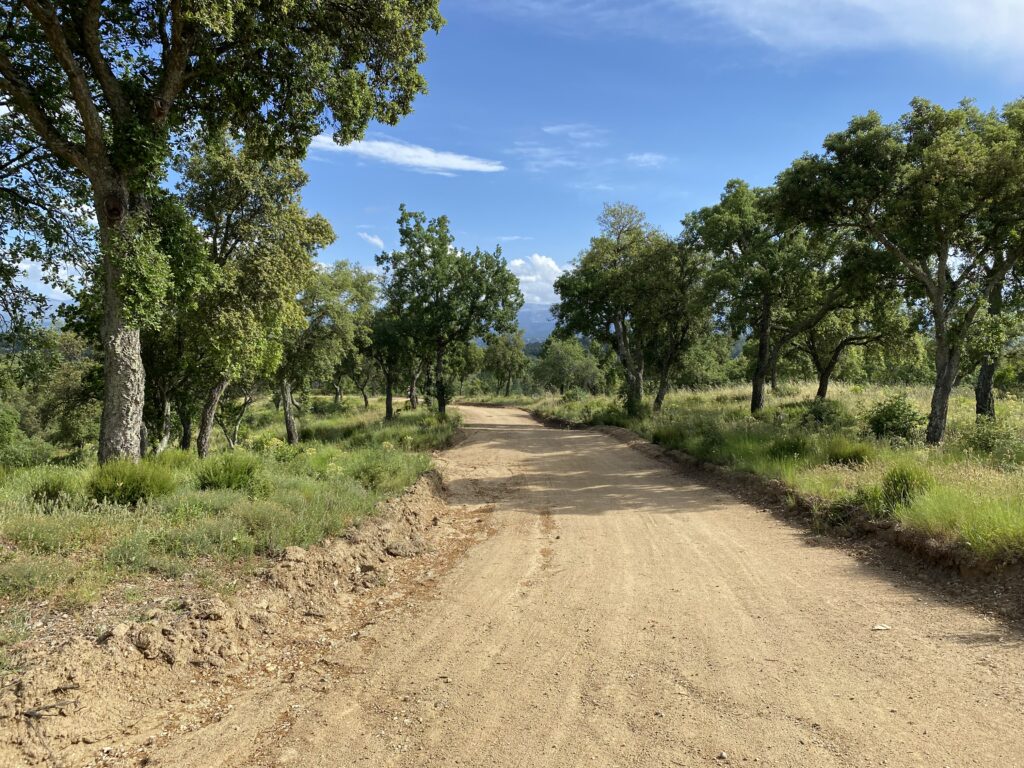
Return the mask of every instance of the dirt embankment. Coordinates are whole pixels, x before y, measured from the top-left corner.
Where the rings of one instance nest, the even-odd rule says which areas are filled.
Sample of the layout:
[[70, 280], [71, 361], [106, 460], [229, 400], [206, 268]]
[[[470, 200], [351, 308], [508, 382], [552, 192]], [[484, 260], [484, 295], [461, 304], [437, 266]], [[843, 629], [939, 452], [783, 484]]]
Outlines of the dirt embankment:
[[20, 659], [24, 670], [0, 679], [0, 766], [38, 766], [145, 765], [161, 744], [215, 723], [236, 706], [238, 698], [277, 688], [282, 682], [328, 689], [339, 676], [329, 657], [338, 644], [358, 643], [366, 624], [399, 604], [410, 590], [428, 587], [464, 547], [486, 534], [475, 511], [451, 507], [445, 502], [440, 477], [432, 471], [405, 494], [385, 504], [381, 512], [344, 536], [308, 550], [291, 546], [269, 571], [229, 598], [157, 596], [143, 604], [137, 620], [118, 622], [95, 635], [89, 629], [105, 621], [96, 611], [77, 622], [62, 622], [58, 632], [37, 631]]

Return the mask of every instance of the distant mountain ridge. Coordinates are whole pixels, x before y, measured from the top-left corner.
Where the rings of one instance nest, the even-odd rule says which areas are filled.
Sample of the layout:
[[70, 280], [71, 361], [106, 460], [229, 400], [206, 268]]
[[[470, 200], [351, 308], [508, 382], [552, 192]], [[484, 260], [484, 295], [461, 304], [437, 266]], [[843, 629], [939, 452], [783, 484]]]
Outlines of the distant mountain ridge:
[[545, 304], [525, 304], [518, 314], [519, 325], [523, 330], [526, 342], [546, 340], [555, 327], [555, 322], [551, 314], [551, 305]]

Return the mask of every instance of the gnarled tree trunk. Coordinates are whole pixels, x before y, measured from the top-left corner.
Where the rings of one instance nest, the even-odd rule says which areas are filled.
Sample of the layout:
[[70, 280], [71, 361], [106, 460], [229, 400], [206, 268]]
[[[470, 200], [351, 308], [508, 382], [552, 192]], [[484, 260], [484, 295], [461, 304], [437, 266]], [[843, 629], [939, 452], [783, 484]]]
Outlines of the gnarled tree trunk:
[[444, 376], [444, 347], [438, 347], [435, 360], [435, 390], [437, 403], [438, 413], [442, 415], [446, 414], [447, 398], [446, 386]]
[[140, 431], [142, 426], [145, 389], [145, 374], [142, 362], [140, 332], [126, 323], [119, 287], [122, 274], [117, 264], [116, 249], [125, 245], [116, 241], [128, 218], [128, 194], [126, 186], [108, 178], [93, 182], [102, 259], [104, 314], [101, 325], [101, 338], [104, 355], [104, 379], [103, 406], [100, 429], [99, 460], [103, 462], [118, 458], [137, 460], [141, 453]]
[[288, 444], [294, 445], [299, 443], [299, 428], [295, 416], [295, 408], [292, 396], [292, 391], [291, 382], [285, 377], [281, 382], [281, 398], [284, 409], [284, 419], [286, 431], [286, 437]]
[[199, 432], [197, 439], [197, 452], [202, 459], [208, 455], [211, 437], [215, 423], [217, 410], [221, 398], [229, 383], [228, 377], [223, 377], [208, 393], [200, 418]]
[[176, 406], [182, 432], [179, 442], [179, 448], [182, 450], [190, 450], [192, 442], [192, 437], [193, 419], [191, 410], [187, 404], [179, 401]]
[[384, 379], [385, 377], [385, 419], [390, 421], [394, 418], [393, 401], [393, 377], [390, 373], [386, 373]]
[[758, 348], [752, 382], [751, 413], [756, 413], [762, 410], [765, 404], [765, 385], [771, 365], [771, 303], [766, 299], [762, 306], [762, 311], [758, 329]]
[[[976, 404], [976, 414], [994, 419], [996, 415], [994, 395], [994, 379], [998, 364], [1000, 350], [986, 350], [986, 355], [981, 364], [975, 388]], [[1001, 283], [994, 286], [989, 295], [988, 309], [990, 314], [997, 315], [1001, 313], [1003, 308], [1002, 287]]]
[[961, 350], [956, 346], [943, 339], [937, 339], [936, 352], [936, 370], [937, 374], [932, 397], [929, 416], [926, 431], [926, 442], [930, 444], [937, 444], [942, 441], [946, 426], [950, 396], [959, 371]]

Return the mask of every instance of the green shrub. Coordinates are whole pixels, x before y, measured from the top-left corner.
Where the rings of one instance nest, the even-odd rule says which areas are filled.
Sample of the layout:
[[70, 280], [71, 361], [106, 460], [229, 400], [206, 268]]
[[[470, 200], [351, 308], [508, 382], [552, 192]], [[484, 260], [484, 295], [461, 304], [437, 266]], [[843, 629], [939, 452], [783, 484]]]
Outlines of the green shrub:
[[563, 402], [579, 402], [587, 399], [588, 393], [584, 389], [577, 387], [571, 387], [566, 389], [561, 398]]
[[346, 414], [351, 410], [351, 406], [350, 402], [343, 400], [337, 403], [330, 399], [320, 398], [315, 398], [310, 405], [310, 412], [315, 415], [324, 416]]
[[93, 472], [89, 482], [89, 493], [96, 500], [128, 506], [133, 506], [142, 501], [171, 493], [176, 485], [172, 471], [151, 461], [144, 461], [137, 464], [123, 460], [115, 460], [98, 466]]
[[276, 461], [285, 462], [293, 460], [303, 451], [303, 447], [299, 445], [290, 445], [280, 438], [268, 435], [259, 435], [245, 441], [244, 446], [252, 451], [269, 457]]
[[840, 429], [852, 426], [855, 422], [854, 417], [843, 403], [835, 400], [826, 400], [817, 398], [801, 404], [803, 412], [800, 423], [808, 427], [819, 427], [833, 429]]
[[809, 445], [807, 439], [799, 435], [788, 435], [776, 439], [769, 445], [766, 452], [770, 458], [775, 459], [796, 458], [805, 456], [809, 451]]
[[197, 455], [193, 452], [176, 448], [168, 448], [148, 460], [154, 463], [172, 470], [186, 470], [191, 468], [198, 460]]
[[271, 482], [267, 476], [262, 462], [258, 457], [248, 453], [236, 450], [203, 461], [196, 473], [197, 482], [200, 489], [229, 489], [243, 491], [253, 497], [264, 497], [271, 491]]
[[858, 466], [864, 464], [871, 458], [872, 450], [870, 446], [841, 436], [835, 436], [830, 439], [825, 447], [825, 457], [826, 463], [831, 464], [851, 466]]
[[920, 428], [925, 421], [924, 417], [920, 414], [909, 400], [906, 394], [901, 393], [886, 399], [873, 406], [867, 413], [867, 424], [870, 431], [877, 438], [891, 439], [895, 438], [910, 441], [916, 439]]
[[83, 492], [83, 484], [81, 474], [73, 470], [54, 468], [47, 468], [33, 484], [29, 493], [30, 498], [37, 503], [45, 506], [66, 505], [71, 503], [80, 498]]
[[893, 466], [883, 476], [881, 486], [881, 499], [883, 510], [892, 515], [899, 507], [907, 507], [919, 496], [929, 489], [934, 483], [933, 478], [925, 469], [915, 464], [904, 463]]
[[964, 449], [972, 453], [991, 457], [1001, 463], [1010, 464], [1019, 463], [1022, 458], [1021, 436], [1017, 434], [1009, 424], [986, 416], [980, 416], [975, 423], [963, 430], [958, 437], [957, 444]]

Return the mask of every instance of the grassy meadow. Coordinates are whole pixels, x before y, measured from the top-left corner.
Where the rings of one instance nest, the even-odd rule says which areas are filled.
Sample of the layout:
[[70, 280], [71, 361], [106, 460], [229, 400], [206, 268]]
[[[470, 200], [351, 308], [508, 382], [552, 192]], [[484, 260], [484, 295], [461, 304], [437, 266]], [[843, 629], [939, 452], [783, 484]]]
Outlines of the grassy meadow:
[[186, 576], [219, 585], [291, 545], [308, 546], [342, 531], [374, 510], [376, 503], [409, 487], [430, 465], [429, 450], [447, 445], [457, 426], [457, 418], [442, 420], [425, 409], [403, 411], [393, 423], [383, 422], [383, 406], [375, 401], [367, 411], [352, 401], [337, 408], [326, 398], [315, 398], [311, 408], [302, 412], [302, 443], [292, 447], [285, 443], [281, 416], [268, 401], [255, 408], [242, 429], [242, 445], [229, 451], [221, 440], [206, 461], [174, 448], [144, 459], [139, 465], [115, 462], [99, 466], [92, 460], [8, 470], [0, 483], [0, 609], [29, 601], [48, 601], [51, 606], [71, 609], [95, 602], [113, 583], [130, 582], [144, 574], [175, 578]]
[[997, 402], [998, 421], [976, 422], [973, 390], [959, 388], [952, 399], [946, 440], [941, 447], [928, 447], [922, 442], [923, 416], [931, 394], [928, 388], [891, 388], [834, 384], [828, 402], [813, 402], [814, 386], [784, 384], [770, 397], [767, 409], [755, 417], [749, 414], [749, 386], [674, 393], [667, 398], [661, 414], [629, 420], [616, 400], [605, 396], [567, 400], [548, 396], [530, 406], [539, 415], [582, 424], [610, 424], [626, 427], [662, 446], [679, 450], [704, 461], [776, 479], [814, 502], [815, 510], [831, 522], [840, 522], [854, 508], [880, 521], [889, 520], [974, 554], [978, 561], [994, 564], [1024, 557], [1024, 402], [1006, 396]]

